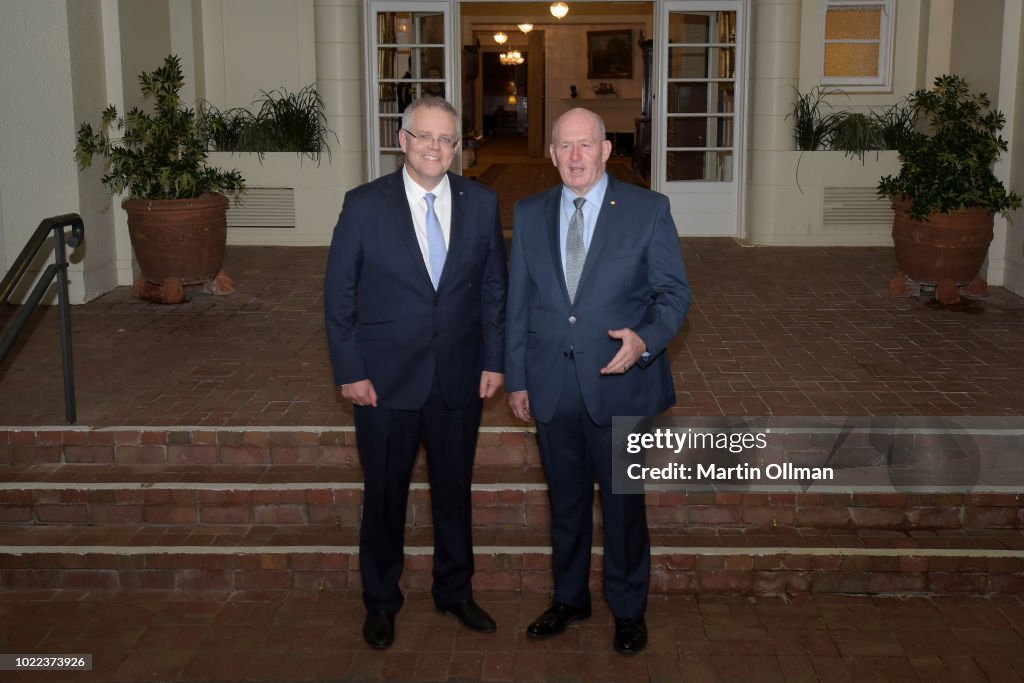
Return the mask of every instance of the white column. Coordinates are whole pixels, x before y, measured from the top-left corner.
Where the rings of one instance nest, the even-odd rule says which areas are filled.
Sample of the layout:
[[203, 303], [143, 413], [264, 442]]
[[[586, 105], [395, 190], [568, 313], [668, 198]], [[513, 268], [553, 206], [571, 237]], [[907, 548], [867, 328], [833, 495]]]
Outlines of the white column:
[[955, 0], [930, 0], [928, 8], [928, 30], [924, 87], [930, 87], [936, 77], [950, 72], [953, 28], [953, 20]]
[[[749, 152], [751, 159], [747, 193], [745, 232], [747, 239], [756, 243], [773, 243], [779, 232], [787, 228], [779, 223], [784, 220], [787, 212], [780, 210], [785, 198], [780, 195], [780, 186], [776, 183], [780, 173], [792, 173], [775, 162], [772, 153], [794, 150], [792, 123], [785, 118], [790, 113], [798, 84], [801, 24], [801, 0], [754, 0], [751, 15], [751, 71], [749, 84], [750, 106]], [[787, 178], [787, 185], [792, 186], [792, 178]]]
[[[1024, 155], [1017, 140], [1022, 133], [1018, 126], [1018, 119], [1024, 112], [1020, 111], [1024, 98], [1020, 84], [1020, 60], [1022, 44], [1022, 24], [1024, 20], [1024, 0], [1004, 0], [1004, 13], [999, 80], [999, 98], [993, 105], [1005, 115], [1007, 121], [1001, 135], [1008, 142], [1008, 151], [995, 166], [994, 173], [1011, 190], [1015, 189], [1020, 193], [1020, 185], [1014, 185], [1013, 180], [1021, 178]], [[1017, 210], [1014, 215], [1015, 223], [1009, 223], [1007, 219], [997, 214], [994, 223], [994, 238], [989, 251], [986, 275], [990, 284], [1006, 286], [1019, 294], [1024, 294], [1024, 260], [1021, 256], [1024, 242], [1024, 228], [1021, 224], [1024, 212]]]
[[365, 180], [365, 82], [367, 70], [363, 68], [364, 36], [363, 3], [358, 0], [314, 0], [316, 58], [316, 81], [318, 90], [325, 101], [325, 111], [329, 127], [337, 134], [338, 140], [331, 139], [332, 163], [345, 176], [342, 180], [344, 185], [357, 185]]

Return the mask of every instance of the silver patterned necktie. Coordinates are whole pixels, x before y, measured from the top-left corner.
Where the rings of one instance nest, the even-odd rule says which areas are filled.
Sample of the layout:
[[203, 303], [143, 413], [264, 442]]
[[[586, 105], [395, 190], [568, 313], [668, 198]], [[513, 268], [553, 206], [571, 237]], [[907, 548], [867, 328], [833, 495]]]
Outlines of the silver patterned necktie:
[[428, 251], [428, 258], [430, 265], [430, 276], [435, 289], [437, 289], [446, 258], [447, 251], [440, 222], [434, 208], [435, 194], [427, 193], [424, 198], [427, 204], [426, 220]]
[[566, 242], [566, 283], [570, 302], [574, 301], [578, 285], [583, 268], [586, 255], [583, 235], [584, 219], [582, 208], [586, 200], [582, 197], [578, 197], [573, 200], [575, 208], [568, 227]]

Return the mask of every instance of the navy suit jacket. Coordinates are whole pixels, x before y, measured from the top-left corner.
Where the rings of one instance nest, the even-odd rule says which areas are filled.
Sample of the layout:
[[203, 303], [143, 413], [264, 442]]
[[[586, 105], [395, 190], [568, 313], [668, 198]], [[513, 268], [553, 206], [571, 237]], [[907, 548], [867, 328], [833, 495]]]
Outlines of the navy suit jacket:
[[[540, 422], [552, 420], [563, 387], [565, 357], [573, 350], [582, 395], [591, 418], [599, 425], [610, 425], [614, 416], [654, 416], [675, 403], [675, 394], [666, 347], [682, 326], [692, 297], [668, 199], [663, 195], [610, 178], [574, 301], [569, 301], [560, 254], [559, 229], [561, 185], [517, 202], [509, 274], [506, 374], [507, 391], [527, 390], [532, 414]], [[630, 328], [645, 341], [650, 356], [622, 375], [600, 375], [600, 371], [621, 347], [621, 342], [608, 336], [608, 330]]]
[[446, 406], [459, 409], [478, 399], [481, 371], [503, 372], [506, 277], [505, 253], [496, 192], [474, 181], [449, 173], [452, 202], [449, 249], [439, 286], [435, 292], [418, 246], [401, 170], [348, 191], [333, 235], [325, 280], [326, 329], [336, 385], [371, 379], [378, 397], [378, 407], [403, 410], [421, 409], [436, 377]]

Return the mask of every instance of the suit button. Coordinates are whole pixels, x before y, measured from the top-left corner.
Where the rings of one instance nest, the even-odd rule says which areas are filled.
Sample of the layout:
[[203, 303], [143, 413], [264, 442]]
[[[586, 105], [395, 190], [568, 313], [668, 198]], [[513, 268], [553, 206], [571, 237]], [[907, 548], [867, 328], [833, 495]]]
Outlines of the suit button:
[[570, 324], [575, 324], [577, 320], [576, 316], [573, 315], [568, 318], [569, 325]]
[[434, 339], [438, 338], [439, 334], [436, 332], [435, 331], [432, 335], [433, 340]]

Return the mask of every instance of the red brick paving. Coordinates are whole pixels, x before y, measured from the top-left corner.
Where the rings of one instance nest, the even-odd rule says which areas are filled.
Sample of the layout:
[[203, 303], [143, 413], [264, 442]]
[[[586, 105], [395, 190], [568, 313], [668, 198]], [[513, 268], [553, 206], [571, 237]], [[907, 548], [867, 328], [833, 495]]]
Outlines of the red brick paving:
[[[1024, 396], [1018, 379], [1024, 375], [1024, 300], [996, 287], [987, 300], [943, 308], [923, 299], [890, 299], [885, 286], [895, 267], [892, 248], [746, 248], [727, 238], [683, 239], [695, 302], [683, 332], [670, 347], [677, 380], [678, 415], [1024, 415]], [[72, 311], [80, 424], [95, 426], [142, 425], [268, 425], [346, 426], [352, 423], [350, 409], [335, 402], [324, 334], [321, 290], [326, 248], [230, 247], [225, 267], [237, 281], [238, 292], [228, 297], [200, 296], [179, 306], [162, 306], [133, 299], [130, 288], [120, 288]], [[11, 356], [0, 367], [0, 425], [58, 425], [64, 422], [55, 309], [39, 313]], [[515, 424], [500, 396], [488, 402], [483, 424], [496, 426]], [[0, 325], [10, 321], [15, 308], [0, 311]], [[139, 443], [138, 459], [145, 459], [147, 451]]]
[[[1019, 503], [943, 496], [822, 506], [811, 499], [760, 512], [755, 498], [742, 500], [743, 519], [733, 519], [737, 500], [696, 497], [675, 501], [687, 516], [665, 518], [665, 529], [697, 522], [714, 525], [664, 536], [678, 546], [741, 548], [736, 554], [668, 557], [650, 607], [651, 646], [637, 658], [612, 653], [610, 617], [602, 604], [593, 619], [552, 642], [526, 640], [522, 629], [545, 606], [550, 579], [546, 556], [524, 557], [523, 591], [502, 593], [504, 575], [481, 572], [480, 599], [499, 619], [498, 635], [473, 635], [432, 610], [428, 595], [415, 592], [399, 620], [398, 642], [389, 653], [370, 652], [358, 636], [363, 613], [357, 594], [347, 592], [350, 558], [336, 554], [177, 556], [52, 555], [47, 570], [21, 554], [24, 581], [48, 588], [0, 592], [0, 653], [94, 653], [93, 673], [5, 674], [3, 680], [536, 680], [920, 680], [925, 681], [1024, 680], [1024, 608], [1018, 595], [991, 597], [857, 597], [806, 593], [786, 598], [720, 596], [714, 591], [907, 591], [976, 592], [1024, 588], [1018, 557], [748, 555], [741, 549], [761, 543], [864, 548], [1021, 548]], [[349, 481], [354, 469], [350, 432], [328, 430], [351, 425], [350, 411], [334, 402], [320, 310], [324, 248], [230, 248], [226, 267], [240, 285], [236, 295], [165, 307], [139, 302], [124, 287], [73, 311], [80, 424], [92, 426], [268, 426], [251, 432], [109, 430], [63, 434], [55, 430], [2, 433], [6, 478], [24, 481], [152, 481], [207, 481], [312, 483], [301, 499], [266, 498], [272, 491], [223, 493], [156, 490], [137, 498], [124, 491], [61, 491], [49, 504], [11, 498], [3, 514], [50, 517], [38, 521], [99, 524], [34, 529], [51, 542], [206, 545], [332, 543], [345, 532], [318, 528], [309, 511], [330, 503], [315, 482]], [[746, 248], [724, 239], [687, 239], [683, 240], [696, 301], [685, 329], [672, 348], [679, 415], [1024, 415], [1024, 301], [997, 288], [987, 300], [944, 309], [919, 299], [890, 299], [885, 286], [895, 268], [891, 249]], [[60, 425], [63, 421], [55, 310], [37, 313], [28, 338], [0, 368], [0, 425]], [[535, 461], [518, 434], [483, 434], [481, 458], [485, 466]], [[409, 560], [413, 588], [429, 584], [429, 557]], [[484, 425], [513, 424], [501, 400], [488, 403]], [[782, 514], [782, 523], [806, 525], [801, 533], [766, 533], [765, 524]], [[925, 530], [888, 529], [911, 510]], [[326, 427], [319, 434], [277, 433], [270, 426]], [[501, 531], [482, 530], [477, 544], [496, 542]], [[545, 539], [522, 530], [517, 540], [543, 546]], [[126, 525], [138, 514], [157, 528]], [[14, 314], [0, 310], [0, 326]]]
[[352, 680], [617, 681], [983, 681], [1024, 679], [1024, 604], [1019, 598], [804, 596], [756, 599], [725, 596], [654, 596], [647, 614], [651, 642], [645, 652], [631, 658], [611, 650], [612, 620], [603, 602], [596, 603], [592, 620], [574, 625], [561, 637], [539, 642], [525, 638], [524, 627], [546, 606], [546, 596], [496, 592], [481, 594], [480, 601], [499, 621], [496, 635], [474, 635], [434, 610], [428, 593], [413, 592], [398, 619], [395, 647], [386, 652], [370, 651], [361, 641], [362, 604], [356, 593], [319, 592], [66, 591], [57, 593], [0, 594], [0, 652], [93, 654], [92, 672], [5, 673], [4, 681], [347, 681]]

